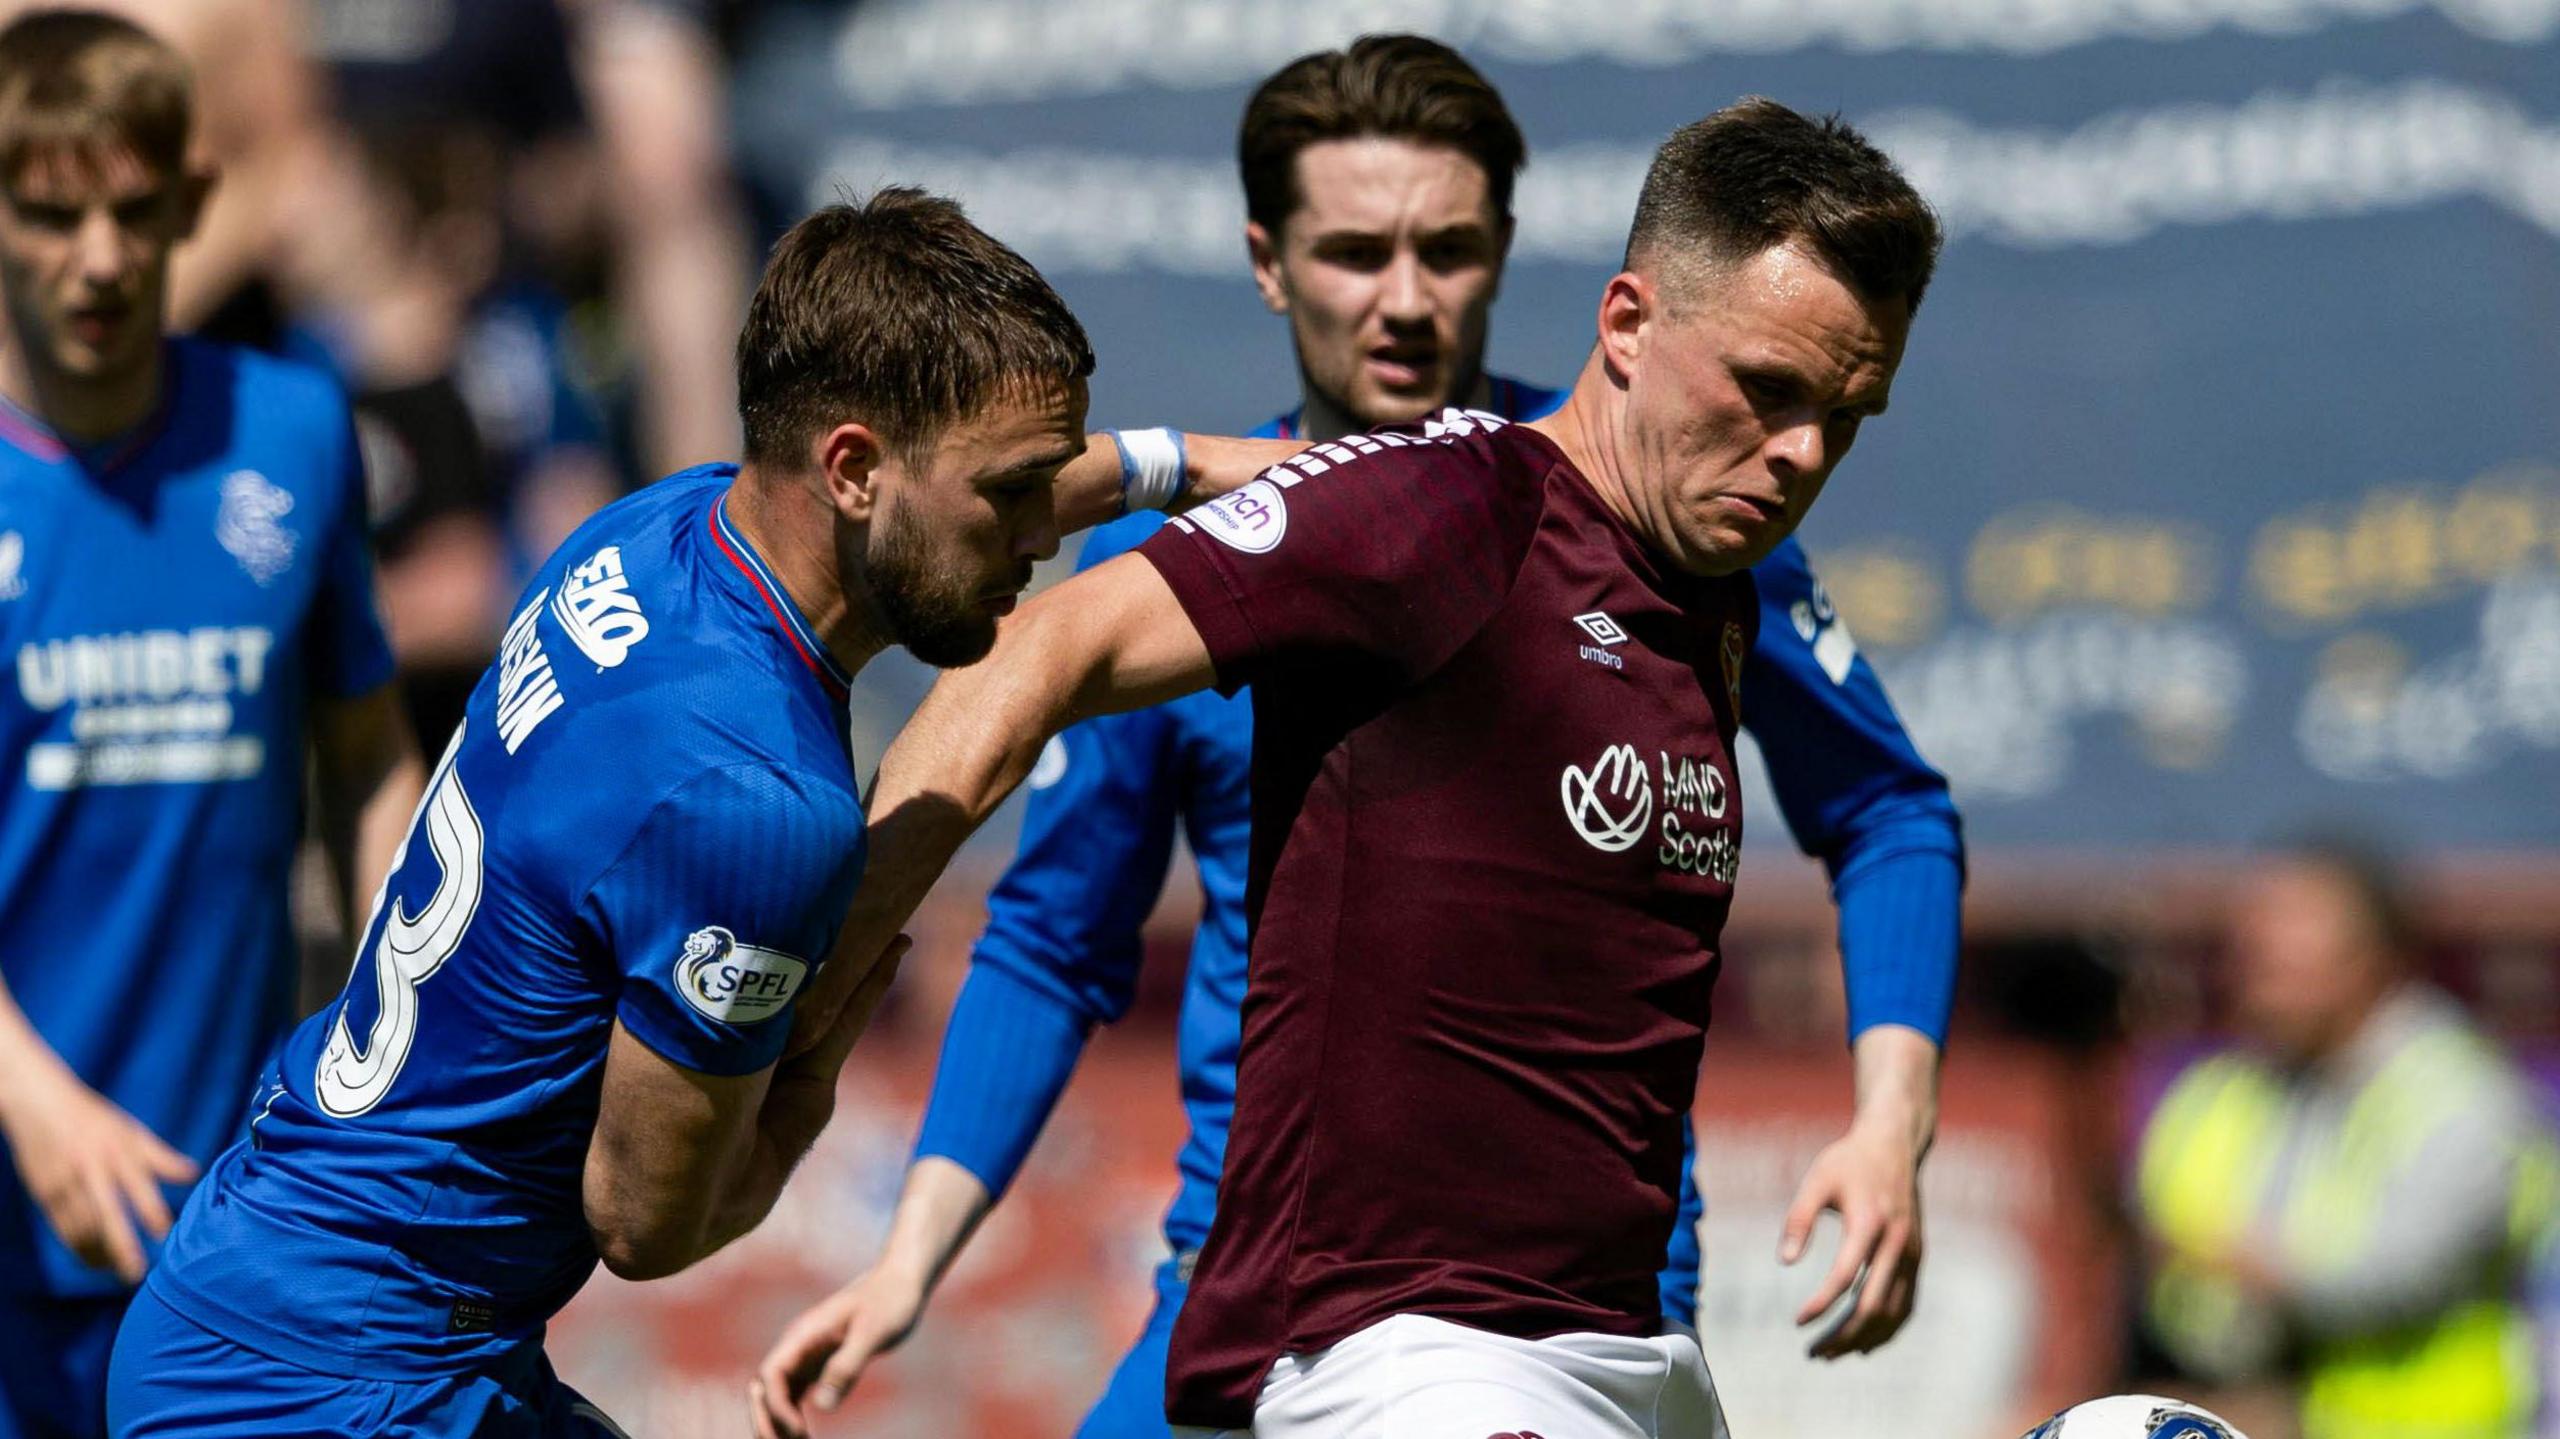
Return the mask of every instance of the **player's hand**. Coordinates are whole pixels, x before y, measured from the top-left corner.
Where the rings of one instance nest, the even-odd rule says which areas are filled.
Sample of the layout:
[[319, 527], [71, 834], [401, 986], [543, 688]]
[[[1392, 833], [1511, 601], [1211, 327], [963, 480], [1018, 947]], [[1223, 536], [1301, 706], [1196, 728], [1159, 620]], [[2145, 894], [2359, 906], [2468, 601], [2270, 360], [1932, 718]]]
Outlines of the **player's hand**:
[[1858, 1126], [1818, 1154], [1787, 1212], [1780, 1245], [1781, 1262], [1792, 1265], [1804, 1256], [1817, 1216], [1826, 1210], [1840, 1215], [1843, 1235], [1830, 1271], [1796, 1316], [1797, 1326], [1810, 1325], [1855, 1286], [1857, 1300], [1839, 1320], [1813, 1340], [1808, 1353], [1823, 1360], [1873, 1350], [1891, 1339], [1907, 1319], [1914, 1299], [1922, 1252], [1921, 1213], [1917, 1187], [1918, 1158], [1908, 1139], [1887, 1125]]
[[164, 1238], [173, 1219], [160, 1189], [163, 1182], [187, 1182], [197, 1177], [196, 1166], [129, 1114], [57, 1065], [23, 1082], [0, 1120], [21, 1179], [58, 1237], [86, 1264], [113, 1272], [128, 1286], [141, 1282], [146, 1262], [135, 1222], [152, 1239]]
[[751, 1385], [750, 1399], [757, 1439], [801, 1439], [809, 1434], [812, 1414], [834, 1411], [874, 1359], [899, 1345], [911, 1332], [924, 1306], [928, 1290], [924, 1276], [905, 1266], [884, 1264], [865, 1273], [795, 1319], [764, 1358]]

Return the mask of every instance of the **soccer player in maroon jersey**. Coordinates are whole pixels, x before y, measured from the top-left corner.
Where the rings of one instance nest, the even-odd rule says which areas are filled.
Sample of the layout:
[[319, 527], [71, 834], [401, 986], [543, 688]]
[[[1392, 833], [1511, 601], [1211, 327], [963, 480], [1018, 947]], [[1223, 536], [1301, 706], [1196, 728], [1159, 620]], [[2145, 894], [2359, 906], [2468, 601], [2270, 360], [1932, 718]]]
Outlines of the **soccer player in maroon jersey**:
[[[1747, 570], [1792, 530], [1888, 391], [1938, 249], [1936, 220], [1891, 164], [1848, 127], [1754, 99], [1674, 133], [1648, 173], [1622, 271], [1603, 290], [1598, 343], [1562, 410], [1529, 425], [1458, 413], [1427, 430], [1321, 444], [1023, 609], [984, 664], [946, 677], [886, 756], [873, 801], [872, 867], [843, 938], [846, 954], [877, 952], [966, 835], [1026, 773], [1046, 736], [1079, 716], [1250, 684], [1256, 697], [1252, 953], [1236, 1111], [1217, 1217], [1174, 1340], [1167, 1411], [1178, 1426], [1297, 1436], [1722, 1436], [1724, 1423], [1696, 1340], [1662, 1330], [1655, 1293], [1737, 861], [1741, 815], [1730, 751], [1756, 607]], [[1781, 1238], [1793, 1259], [1823, 1208], [1843, 1215], [1843, 1244], [1813, 1308], [1861, 1286], [1838, 1339], [1849, 1350], [1881, 1344], [1907, 1316], [1919, 1258], [1918, 1167], [1934, 1125], [1937, 1051], [1917, 1032], [1879, 1025], [1856, 1044], [1858, 1109], [1848, 1134], [1818, 1157]]]

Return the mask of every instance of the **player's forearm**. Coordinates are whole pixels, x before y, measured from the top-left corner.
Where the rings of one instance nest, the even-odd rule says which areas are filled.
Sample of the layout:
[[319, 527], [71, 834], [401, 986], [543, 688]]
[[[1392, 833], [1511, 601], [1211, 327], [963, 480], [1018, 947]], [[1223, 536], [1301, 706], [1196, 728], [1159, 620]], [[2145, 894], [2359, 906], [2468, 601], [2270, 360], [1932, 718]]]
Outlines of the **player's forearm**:
[[12, 1122], [14, 1107], [28, 1096], [52, 1092], [40, 1086], [37, 1081], [63, 1073], [67, 1070], [58, 1054], [39, 1035], [11, 994], [4, 978], [0, 980], [0, 1125]]
[[909, 1170], [877, 1268], [894, 1270], [910, 1278], [921, 1292], [929, 1294], [995, 1202], [987, 1187], [964, 1167], [938, 1156], [919, 1158]]
[[[1183, 483], [1175, 499], [1163, 508], [1177, 513], [1249, 483], [1265, 470], [1307, 447], [1300, 441], [1183, 434]], [[1061, 532], [1074, 532], [1112, 521], [1127, 513], [1122, 450], [1107, 431], [1087, 435], [1085, 452], [1061, 470], [1053, 488], [1054, 509]]]
[[1886, 1024], [1867, 1030], [1853, 1044], [1857, 1106], [1851, 1127], [1877, 1133], [1906, 1146], [1915, 1163], [1926, 1153], [1934, 1137], [1938, 1111], [1940, 1048], [1925, 1035], [1900, 1025]]

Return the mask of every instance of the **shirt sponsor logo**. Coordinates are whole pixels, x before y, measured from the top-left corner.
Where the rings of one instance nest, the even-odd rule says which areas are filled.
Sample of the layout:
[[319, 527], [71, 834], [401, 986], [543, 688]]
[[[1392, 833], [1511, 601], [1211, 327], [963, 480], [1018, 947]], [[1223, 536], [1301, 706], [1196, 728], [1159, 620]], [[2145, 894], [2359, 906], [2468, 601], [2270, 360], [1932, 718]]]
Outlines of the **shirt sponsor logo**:
[[1625, 667], [1623, 657], [1612, 648], [1630, 638], [1614, 618], [1600, 610], [1574, 616], [1572, 621], [1594, 642], [1578, 645], [1578, 654], [1582, 659], [1622, 671]]
[[540, 723], [563, 705], [548, 655], [541, 644], [536, 623], [550, 592], [540, 592], [510, 623], [502, 641], [496, 711], [498, 729], [508, 754], [514, 754]]
[[1030, 772], [1027, 782], [1029, 788], [1035, 791], [1049, 789], [1065, 777], [1070, 766], [1070, 753], [1061, 736], [1052, 736], [1047, 740]]
[[673, 972], [677, 989], [690, 1006], [711, 1020], [736, 1025], [753, 1024], [774, 1016], [794, 997], [808, 971], [805, 961], [782, 952], [740, 943], [726, 927], [706, 926], [689, 935]]
[[294, 508], [294, 496], [253, 470], [234, 471], [223, 481], [215, 528], [216, 540], [238, 561], [245, 572], [262, 587], [270, 584], [291, 565], [298, 538], [279, 521]]
[[0, 531], [0, 602], [18, 599], [25, 593], [27, 587], [22, 572], [25, 546], [23, 536], [17, 530]]
[[28, 711], [44, 715], [69, 707], [69, 740], [32, 743], [27, 752], [27, 781], [35, 789], [57, 791], [105, 785], [209, 783], [249, 778], [263, 772], [264, 742], [258, 735], [234, 735], [235, 697], [260, 693], [275, 635], [261, 626], [206, 626], [187, 631], [170, 629], [59, 637], [21, 646], [14, 660], [17, 689]]
[[1191, 512], [1186, 518], [1216, 541], [1246, 554], [1265, 554], [1279, 546], [1287, 527], [1286, 502], [1280, 487], [1267, 479], [1258, 479]]
[[1733, 782], [1713, 759], [1659, 753], [1658, 779], [1634, 745], [1612, 744], [1589, 769], [1568, 764], [1559, 787], [1566, 817], [1579, 837], [1598, 851], [1615, 854], [1631, 849], [1651, 830], [1657, 837], [1656, 860], [1661, 867], [1730, 884], [1738, 874], [1739, 844], [1735, 826], [1722, 823], [1733, 810]]
[[1633, 745], [1620, 744], [1609, 747], [1589, 771], [1568, 764], [1561, 778], [1561, 794], [1565, 812], [1574, 829], [1585, 842], [1605, 853], [1623, 852], [1639, 841], [1652, 814], [1653, 798], [1644, 761]]
[[1835, 686], [1845, 684], [1857, 654], [1853, 636], [1840, 618], [1826, 589], [1817, 578], [1813, 583], [1809, 598], [1794, 601], [1789, 608], [1790, 621], [1800, 638], [1807, 643], [1820, 667]]
[[631, 648], [647, 637], [650, 628], [637, 599], [631, 595], [618, 546], [606, 546], [570, 572], [552, 603], [552, 614], [576, 647], [600, 668], [615, 668], [623, 662]]

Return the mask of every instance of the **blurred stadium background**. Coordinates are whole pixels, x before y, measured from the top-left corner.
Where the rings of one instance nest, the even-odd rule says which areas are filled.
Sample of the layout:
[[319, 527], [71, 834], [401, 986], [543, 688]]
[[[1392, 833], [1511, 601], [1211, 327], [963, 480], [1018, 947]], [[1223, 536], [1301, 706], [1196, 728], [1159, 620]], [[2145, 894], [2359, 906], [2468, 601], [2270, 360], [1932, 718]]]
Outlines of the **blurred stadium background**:
[[[1280, 62], [1368, 30], [1419, 30], [1458, 44], [1501, 86], [1533, 143], [1491, 359], [1502, 372], [1560, 384], [1579, 364], [1646, 157], [1666, 130], [1747, 92], [1851, 117], [1901, 161], [1947, 219], [1952, 240], [1895, 395], [1802, 536], [1854, 633], [1963, 807], [1973, 855], [1964, 995], [1929, 1188], [1932, 1258], [1914, 1325], [1883, 1355], [1827, 1370], [1802, 1362], [1784, 1318], [1810, 1283], [1768, 1259], [1794, 1178], [1848, 1108], [1836, 965], [1819, 871], [1792, 851], [1762, 788], [1701, 1100], [1708, 1259], [1701, 1321], [1739, 1433], [1982, 1439], [2132, 1377], [2136, 1250], [2121, 1212], [2133, 1134], [2173, 1067], [2222, 1033], [2221, 917], [2256, 872], [2251, 847], [2304, 825], [2351, 826], [2393, 851], [2420, 901], [2428, 967], [2544, 1078], [2560, 1081], [2560, 0], [1366, 0], [945, 0], [844, 4], [541, 0], [172, 0], [133, 7], [194, 43], [235, 218], [198, 257], [183, 319], [329, 358], [363, 406], [389, 611], [431, 754], [493, 643], [517, 577], [587, 507], [672, 466], [728, 454], [727, 348], [759, 245], [813, 203], [896, 180], [950, 192], [1054, 279], [1097, 342], [1093, 421], [1236, 432], [1295, 402], [1285, 333], [1248, 285], [1231, 142], [1244, 95]], [[1169, 1021], [1192, 901], [1178, 878], [1159, 915], [1148, 1002], [1095, 1051], [1041, 1150], [906, 1350], [866, 1382], [837, 1433], [1065, 1435], [1140, 1322], [1177, 1133]], [[599, 1279], [554, 1331], [560, 1369], [641, 1435], [737, 1433], [750, 1363], [800, 1304], [869, 1261], [895, 1195], [947, 1005], [1012, 833], [999, 823], [939, 892], [889, 1013], [856, 1061], [842, 1114], [765, 1229], [698, 1271], [649, 1287]], [[874, 759], [929, 678], [894, 655], [867, 673], [855, 701], [858, 752]]]

